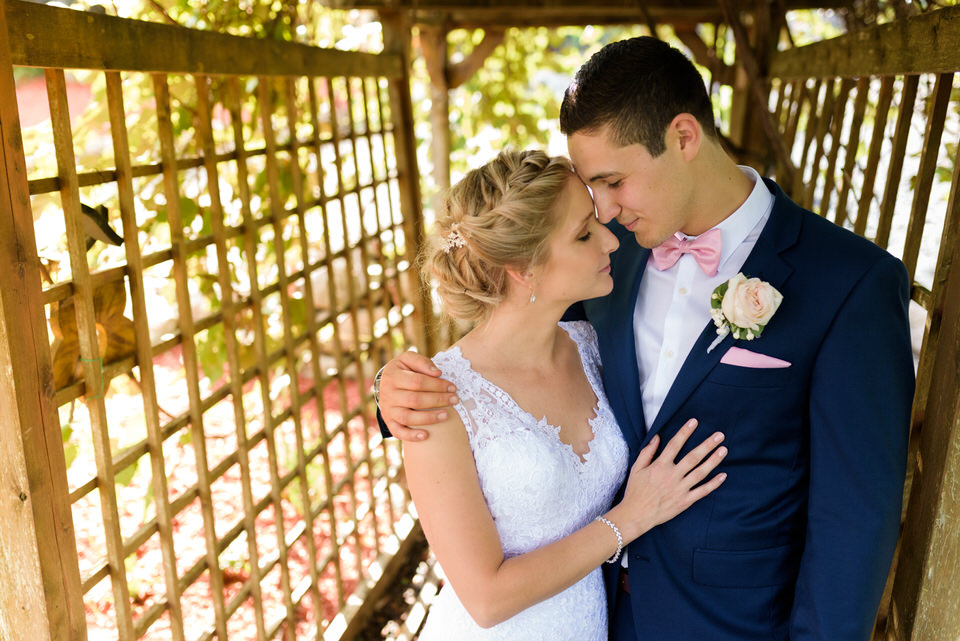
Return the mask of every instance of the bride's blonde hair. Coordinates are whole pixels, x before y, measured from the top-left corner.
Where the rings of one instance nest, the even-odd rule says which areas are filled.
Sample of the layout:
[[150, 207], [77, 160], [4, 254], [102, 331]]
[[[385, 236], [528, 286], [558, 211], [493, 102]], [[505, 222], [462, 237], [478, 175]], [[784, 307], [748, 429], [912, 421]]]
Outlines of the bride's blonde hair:
[[550, 156], [539, 150], [522, 151], [504, 150], [493, 160], [482, 167], [471, 171], [450, 190], [434, 226], [423, 264], [423, 278], [433, 277], [447, 314], [460, 320], [477, 321], [485, 319], [507, 293], [507, 268], [523, 271], [541, 264], [547, 259], [547, 240], [559, 221], [553, 209], [568, 180], [572, 175], [572, 168], [567, 158]]

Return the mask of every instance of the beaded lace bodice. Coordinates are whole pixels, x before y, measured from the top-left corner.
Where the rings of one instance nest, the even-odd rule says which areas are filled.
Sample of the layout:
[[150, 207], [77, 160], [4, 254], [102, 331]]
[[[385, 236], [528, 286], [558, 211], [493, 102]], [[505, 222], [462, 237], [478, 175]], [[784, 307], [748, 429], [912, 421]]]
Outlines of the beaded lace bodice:
[[[520, 555], [567, 536], [607, 510], [627, 471], [627, 448], [602, 389], [596, 334], [587, 322], [560, 323], [576, 343], [586, 376], [598, 401], [590, 421], [594, 436], [583, 459], [559, 438], [560, 428], [548, 424], [545, 418], [538, 419], [522, 409], [511, 396], [475, 371], [456, 346], [432, 358], [445, 377], [456, 385], [461, 402], [455, 407], [467, 430], [482, 490], [507, 557]], [[498, 625], [485, 630], [476, 625], [463, 608], [450, 585], [445, 586], [433, 607], [421, 640], [453, 639], [583, 641], [607, 639], [606, 601], [599, 568], [572, 587]]]

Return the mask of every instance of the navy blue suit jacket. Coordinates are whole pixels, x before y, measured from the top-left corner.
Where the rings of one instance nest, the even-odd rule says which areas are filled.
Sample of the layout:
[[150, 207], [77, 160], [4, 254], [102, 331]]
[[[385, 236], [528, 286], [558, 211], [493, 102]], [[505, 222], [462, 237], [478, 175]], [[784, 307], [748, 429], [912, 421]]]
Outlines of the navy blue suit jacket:
[[[737, 341], [729, 335], [709, 354], [707, 348], [717, 335], [712, 324], [706, 326], [687, 358], [652, 425], [643, 414], [632, 320], [639, 287], [649, 254], [616, 222], [610, 226], [621, 239], [621, 247], [612, 257], [613, 292], [608, 296], [583, 303], [581, 310], [598, 331], [605, 389], [634, 459], [643, 445], [656, 433], [664, 444], [689, 417], [701, 422], [685, 452], [716, 430], [724, 431], [729, 454], [718, 470], [729, 473], [724, 485], [673, 520], [655, 528], [627, 547], [632, 606], [639, 640], [794, 640], [864, 641], [868, 639], [898, 535], [914, 377], [908, 322], [909, 279], [902, 263], [881, 248], [796, 205], [771, 181], [764, 181], [776, 197], [771, 215], [741, 272], [771, 282], [783, 295], [783, 302], [759, 339]], [[783, 369], [755, 369], [719, 363], [732, 344], [791, 362]], [[606, 565], [609, 591], [612, 595], [617, 568]]]

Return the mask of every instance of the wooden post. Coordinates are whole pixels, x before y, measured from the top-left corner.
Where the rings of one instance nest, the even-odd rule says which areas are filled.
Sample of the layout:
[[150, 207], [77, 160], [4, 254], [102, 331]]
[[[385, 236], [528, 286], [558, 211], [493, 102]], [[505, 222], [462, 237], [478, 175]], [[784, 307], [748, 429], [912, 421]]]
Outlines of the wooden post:
[[[774, 9], [759, 1], [754, 16], [753, 38], [755, 50], [751, 48], [750, 36], [741, 22], [731, 0], [720, 0], [720, 5], [733, 32], [736, 42], [738, 72], [731, 109], [730, 138], [732, 143], [742, 149], [742, 155], [757, 165], [773, 156], [779, 164], [778, 172], [782, 183], [788, 184], [796, 170], [790, 158], [790, 154], [774, 122], [768, 106], [769, 84], [767, 80], [769, 61], [776, 35], [773, 24], [779, 24], [779, 20], [772, 18], [770, 12]], [[763, 172], [766, 168], [758, 165], [757, 170]]]
[[885, 633], [875, 635], [875, 639], [931, 641], [956, 638], [960, 631], [960, 539], [956, 535], [956, 525], [960, 520], [960, 394], [960, 369], [956, 366], [960, 359], [960, 233], [960, 163], [955, 168], [928, 319], [928, 336], [937, 336], [935, 345], [924, 345], [934, 349], [932, 371], [926, 376], [926, 367], [921, 363], [921, 383], [931, 381], [925, 408], [914, 408], [914, 413], [923, 417], [916, 467], [900, 544], [890, 608]]
[[[401, 207], [403, 217], [406, 254], [409, 261], [414, 264], [422, 246], [424, 238], [424, 227], [414, 131], [414, 123], [409, 83], [411, 63], [409, 18], [403, 11], [381, 10], [380, 16], [383, 27], [384, 51], [401, 55], [403, 61], [401, 77], [388, 79], [394, 133]], [[431, 355], [435, 352], [436, 324], [429, 292], [419, 284], [417, 302], [421, 323], [418, 329], [417, 346], [422, 353]]]
[[451, 145], [449, 119], [449, 99], [447, 29], [441, 27], [420, 27], [420, 41], [430, 80], [430, 89], [431, 107], [430, 112], [431, 134], [431, 156], [433, 167], [432, 173], [437, 191], [433, 200], [433, 208], [435, 212], [439, 211], [441, 201], [450, 186], [450, 165]]
[[0, 2], [0, 174], [3, 183], [0, 192], [0, 639], [17, 639], [26, 634], [39, 641], [86, 640], [82, 595], [59, 420], [54, 403], [51, 362], [41, 296], [40, 264], [37, 254], [10, 50], [5, 2]]

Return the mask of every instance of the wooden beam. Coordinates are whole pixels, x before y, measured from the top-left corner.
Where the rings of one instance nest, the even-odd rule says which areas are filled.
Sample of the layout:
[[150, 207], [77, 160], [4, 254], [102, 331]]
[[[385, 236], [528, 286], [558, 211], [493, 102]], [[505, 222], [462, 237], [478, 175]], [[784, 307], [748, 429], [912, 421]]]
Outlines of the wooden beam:
[[436, 190], [433, 199], [433, 210], [439, 211], [442, 201], [450, 187], [450, 165], [451, 145], [449, 115], [449, 86], [450, 69], [448, 57], [447, 31], [441, 27], [421, 27], [419, 41], [430, 79], [430, 153], [432, 165], [432, 175]]
[[[625, 11], [640, 12], [642, 3], [652, 13], [675, 7], [677, 3], [663, 1], [643, 2], [643, 0], [611, 0], [592, 2], [581, 0], [550, 0], [549, 4], [542, 0], [328, 0], [324, 3], [334, 9], [381, 9], [435, 11], [481, 10], [494, 12], [500, 10], [534, 12], [554, 11], [558, 12], [615, 11]], [[786, 10], [821, 8], [838, 8], [849, 4], [841, 0], [784, 0]], [[683, 7], [694, 9], [712, 9], [716, 7], [715, 0], [683, 0]]]
[[787, 79], [818, 77], [857, 77], [865, 75], [890, 75], [951, 72], [960, 69], [960, 6], [951, 6], [908, 19], [774, 54], [771, 61], [770, 76]]
[[[420, 184], [420, 175], [417, 162], [413, 112], [408, 72], [411, 67], [410, 18], [402, 12], [385, 10], [380, 12], [384, 38], [384, 51], [402, 59], [403, 75], [398, 79], [390, 79], [389, 87], [391, 119], [394, 124], [394, 132], [401, 210], [404, 228], [405, 255], [413, 264], [425, 240], [425, 235]], [[421, 353], [432, 355], [435, 351], [434, 346], [436, 321], [433, 311], [430, 293], [422, 283], [416, 283], [418, 287], [415, 302], [420, 319], [416, 344]]]
[[722, 21], [722, 12], [716, 7], [701, 9], [681, 6], [661, 9], [650, 9], [647, 17], [637, 8], [608, 9], [589, 7], [580, 10], [570, 11], [547, 8], [537, 11], [522, 8], [510, 9], [458, 9], [442, 14], [438, 12], [418, 9], [410, 12], [413, 24], [445, 24], [449, 29], [460, 28], [506, 29], [513, 28], [576, 26], [597, 25], [648, 25], [650, 21], [660, 24], [680, 25], [691, 28], [701, 23]]
[[750, 90], [756, 101], [756, 113], [780, 164], [783, 174], [782, 182], [790, 184], [797, 170], [793, 163], [789, 152], [778, 130], [768, 107], [767, 85], [761, 73], [759, 65], [749, 42], [746, 31], [739, 17], [732, 4], [732, 0], [719, 0], [719, 4], [723, 10], [727, 24], [729, 24], [734, 34], [738, 56], [749, 79]]
[[86, 641], [82, 594], [59, 417], [55, 406], [50, 351], [42, 303], [40, 265], [37, 253], [10, 51], [9, 31], [6, 16], [7, 2], [0, 2], [0, 179], [3, 187], [0, 191], [0, 639], [30, 638], [39, 641]]
[[459, 87], [472, 77], [474, 73], [482, 67], [485, 61], [503, 41], [505, 33], [505, 29], [492, 28], [485, 31], [482, 41], [474, 47], [470, 54], [460, 62], [447, 65], [446, 79], [448, 87], [452, 89]]
[[719, 59], [715, 50], [704, 43], [694, 27], [685, 25], [680, 27], [675, 26], [674, 31], [679, 40], [688, 48], [697, 63], [709, 69], [712, 76], [712, 81], [725, 85], [732, 86], [735, 81], [736, 68], [726, 64]]
[[427, 544], [418, 520], [402, 538], [395, 553], [381, 555], [375, 565], [381, 572], [379, 576], [367, 579], [358, 590], [358, 598], [352, 601], [342, 615], [349, 623], [339, 637], [339, 641], [352, 641], [357, 640], [374, 613], [378, 603], [392, 590], [396, 590], [401, 571], [412, 554]]
[[275, 76], [373, 76], [398, 77], [402, 74], [400, 58], [396, 55], [349, 52], [265, 39], [246, 38], [155, 23], [125, 19], [19, 0], [6, 0], [10, 32], [19, 35], [9, 43], [12, 63], [19, 66], [175, 73]]
[[[884, 640], [934, 640], [956, 638], [960, 627], [960, 539], [956, 535], [956, 525], [960, 520], [960, 397], [957, 393], [960, 385], [960, 288], [960, 163], [956, 163], [954, 171], [927, 323], [927, 340], [936, 352], [927, 355], [928, 344], [924, 344], [924, 359], [933, 358], [932, 371], [922, 379], [930, 381], [928, 399], [922, 412], [924, 423], [920, 432], [920, 444], [896, 567], [890, 615], [887, 619]], [[927, 370], [921, 362], [921, 373]]]

